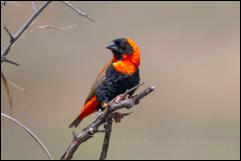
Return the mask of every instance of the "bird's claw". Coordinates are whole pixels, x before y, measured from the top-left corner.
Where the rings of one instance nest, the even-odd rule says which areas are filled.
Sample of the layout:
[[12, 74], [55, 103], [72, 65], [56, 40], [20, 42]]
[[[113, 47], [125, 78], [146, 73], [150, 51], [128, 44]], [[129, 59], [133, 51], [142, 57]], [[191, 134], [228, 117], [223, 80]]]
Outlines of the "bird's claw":
[[112, 100], [111, 102], [114, 103], [118, 103], [122, 100], [127, 99], [129, 99], [129, 95], [127, 94], [128, 95], [122, 94], [120, 95], [119, 95]]

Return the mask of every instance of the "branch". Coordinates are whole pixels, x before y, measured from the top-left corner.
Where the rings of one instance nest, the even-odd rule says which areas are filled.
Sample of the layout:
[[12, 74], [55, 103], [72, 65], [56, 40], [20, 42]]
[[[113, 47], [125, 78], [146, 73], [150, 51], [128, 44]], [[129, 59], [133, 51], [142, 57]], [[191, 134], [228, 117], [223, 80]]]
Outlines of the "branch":
[[9, 35], [10, 36], [10, 40], [6, 47], [5, 48], [1, 53], [1, 62], [2, 62], [6, 61], [6, 57], [10, 49], [14, 43], [23, 33], [29, 26], [33, 21], [43, 10], [45, 8], [51, 3], [51, 1], [47, 1], [43, 3], [33, 14], [20, 29], [15, 35], [11, 35], [10, 32], [9, 33], [6, 27], [5, 29]]
[[[14, 62], [7, 59], [6, 56], [8, 55], [9, 51], [13, 45], [24, 32], [36, 18], [52, 1], [46, 1], [37, 9], [35, 8], [35, 4], [36, 3], [32, 2], [32, 6], [34, 13], [32, 15], [19, 30], [15, 35], [12, 35], [6, 27], [4, 27], [4, 28], [10, 37], [10, 41], [9, 42], [6, 46], [2, 52], [1, 50], [1, 62], [7, 62], [15, 65], [19, 65], [18, 64]], [[92, 18], [85, 13], [81, 11], [74, 6], [70, 3], [66, 1], [59, 1], [66, 5], [72, 9], [80, 15], [85, 17], [93, 22], [94, 22], [93, 18]], [[5, 4], [7, 2], [5, 1], [1, 1], [1, 6]]]
[[102, 149], [101, 155], [99, 160], [104, 160], [106, 158], [109, 145], [109, 142], [112, 129], [112, 122], [113, 122], [112, 118], [110, 118], [107, 120], [107, 124], [104, 124], [104, 126], [105, 130], [106, 130], [104, 139]]
[[119, 109], [124, 108], [130, 109], [131, 108], [135, 105], [137, 105], [141, 99], [151, 93], [155, 88], [155, 86], [151, 86], [153, 87], [149, 87], [138, 94], [132, 98], [121, 100], [117, 103], [113, 101], [109, 102], [108, 106], [105, 109], [97, 118], [91, 125], [86, 128], [77, 136], [76, 135], [66, 151], [61, 158], [61, 160], [68, 160], [72, 158], [75, 151], [76, 151], [80, 144], [84, 142], [93, 137], [93, 136], [98, 130], [99, 126], [106, 122], [106, 121], [110, 116], [112, 113]]
[[22, 128], [35, 139], [40, 146], [42, 148], [49, 158], [49, 159], [53, 160], [53, 159], [52, 157], [43, 143], [31, 130], [17, 120], [3, 113], [1, 113], [1, 116], [6, 118], [12, 121]]

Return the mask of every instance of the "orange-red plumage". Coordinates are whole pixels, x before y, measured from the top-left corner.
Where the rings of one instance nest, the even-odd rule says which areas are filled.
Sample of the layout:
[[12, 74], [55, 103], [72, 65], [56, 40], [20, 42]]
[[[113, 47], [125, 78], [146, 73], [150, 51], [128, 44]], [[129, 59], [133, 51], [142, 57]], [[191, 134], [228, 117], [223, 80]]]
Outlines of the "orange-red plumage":
[[87, 116], [93, 113], [94, 111], [95, 113], [97, 109], [96, 108], [99, 104], [96, 98], [96, 97], [95, 93], [87, 102], [82, 109], [79, 116], [79, 120], [81, 120]]

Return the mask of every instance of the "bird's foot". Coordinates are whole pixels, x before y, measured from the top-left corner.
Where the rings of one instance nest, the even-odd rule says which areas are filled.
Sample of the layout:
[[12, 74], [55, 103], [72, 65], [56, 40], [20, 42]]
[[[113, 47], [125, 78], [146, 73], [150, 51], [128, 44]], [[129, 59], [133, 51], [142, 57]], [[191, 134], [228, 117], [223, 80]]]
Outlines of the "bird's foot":
[[104, 103], [101, 105], [102, 109], [105, 109], [108, 105], [108, 103]]
[[118, 103], [122, 100], [127, 99], [129, 99], [129, 95], [127, 94], [122, 94], [120, 95], [119, 95], [112, 100], [111, 102], [114, 103]]

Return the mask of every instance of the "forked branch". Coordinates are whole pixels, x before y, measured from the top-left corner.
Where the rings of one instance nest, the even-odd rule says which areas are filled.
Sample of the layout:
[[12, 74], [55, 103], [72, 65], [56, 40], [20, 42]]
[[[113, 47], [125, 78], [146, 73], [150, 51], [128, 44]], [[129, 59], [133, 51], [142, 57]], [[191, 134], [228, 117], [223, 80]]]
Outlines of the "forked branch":
[[[10, 40], [6, 46], [1, 52], [1, 62], [7, 62], [15, 65], [19, 65], [19, 64], [6, 58], [6, 57], [10, 50], [13, 45], [26, 30], [37, 17], [52, 1], [46, 1], [37, 9], [35, 8], [35, 4], [36, 3], [32, 2], [33, 12], [32, 16], [30, 17], [29, 18], [19, 30], [16, 34], [12, 35], [8, 29], [9, 28], [5, 27], [4, 28], [8, 34], [10, 38]], [[72, 9], [80, 15], [85, 17], [93, 22], [94, 21], [93, 18], [92, 18], [85, 13], [81, 11], [74, 6], [70, 3], [66, 1], [59, 1]], [[3, 6], [6, 2], [7, 1], [1, 1], [1, 6]]]
[[[153, 86], [147, 88], [135, 96], [131, 98], [120, 100], [120, 101], [116, 103], [115, 101], [110, 101], [108, 105], [105, 110], [101, 113], [93, 123], [82, 131], [79, 135], [75, 136], [73, 140], [66, 151], [61, 158], [61, 160], [68, 160], [72, 158], [74, 156], [73, 155], [78, 148], [80, 144], [84, 142], [93, 137], [93, 136], [98, 130], [99, 126], [106, 122], [116, 110], [123, 108], [125, 108], [129, 109], [138, 104], [141, 99], [151, 93], [155, 88], [155, 86]], [[107, 149], [104, 153], [102, 149], [102, 153], [103, 153], [100, 159], [105, 159], [107, 151]], [[123, 94], [120, 96], [123, 97]]]

